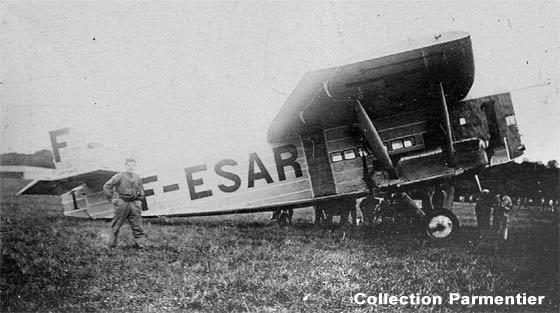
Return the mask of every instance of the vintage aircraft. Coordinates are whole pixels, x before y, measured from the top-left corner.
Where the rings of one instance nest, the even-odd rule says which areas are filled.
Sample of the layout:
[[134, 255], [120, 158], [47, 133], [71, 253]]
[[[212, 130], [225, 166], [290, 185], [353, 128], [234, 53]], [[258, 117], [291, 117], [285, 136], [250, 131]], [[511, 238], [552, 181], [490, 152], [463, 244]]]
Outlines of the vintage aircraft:
[[[379, 191], [401, 195], [404, 204], [423, 218], [428, 234], [437, 239], [452, 235], [459, 226], [457, 219], [451, 211], [453, 200], [453, 180], [459, 176], [474, 175], [485, 167], [510, 161], [523, 153], [524, 147], [521, 143], [510, 95], [506, 93], [476, 99], [464, 100], [474, 81], [474, 62], [469, 33], [447, 32], [415, 41], [407, 41], [408, 47], [400, 52], [341, 66], [308, 72], [289, 96], [269, 127], [267, 148], [260, 151], [255, 150], [239, 158], [229, 156], [196, 164], [163, 166], [141, 172], [146, 193], [142, 216], [193, 216], [268, 211], [312, 206], [353, 205], [358, 198], [371, 197]], [[101, 192], [103, 183], [122, 168], [122, 164], [99, 164], [99, 157], [87, 158], [103, 150], [95, 144], [86, 144], [82, 138], [66, 127], [50, 133], [56, 171], [54, 177], [32, 182], [18, 194], [61, 194], [65, 215], [78, 217], [111, 218], [114, 209]], [[425, 205], [421, 208], [408, 196], [412, 190], [428, 198], [443, 182], [448, 195], [443, 205]]]

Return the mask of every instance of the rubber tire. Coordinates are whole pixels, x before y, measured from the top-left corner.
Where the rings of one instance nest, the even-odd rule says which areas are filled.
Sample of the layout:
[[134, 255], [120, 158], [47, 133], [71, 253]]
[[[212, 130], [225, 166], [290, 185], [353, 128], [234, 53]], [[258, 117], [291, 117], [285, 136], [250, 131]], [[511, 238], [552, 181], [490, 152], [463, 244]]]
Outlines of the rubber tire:
[[[423, 225], [423, 229], [427, 236], [432, 239], [437, 240], [443, 240], [451, 238], [455, 236], [459, 232], [460, 228], [460, 224], [458, 219], [456, 215], [452, 211], [445, 209], [437, 209], [428, 213], [424, 218]], [[445, 233], [445, 229], [440, 233], [435, 236], [434, 231], [430, 229], [430, 224], [433, 219], [439, 216], [440, 220], [446, 224], [445, 228], [450, 230], [450, 233], [446, 235]]]

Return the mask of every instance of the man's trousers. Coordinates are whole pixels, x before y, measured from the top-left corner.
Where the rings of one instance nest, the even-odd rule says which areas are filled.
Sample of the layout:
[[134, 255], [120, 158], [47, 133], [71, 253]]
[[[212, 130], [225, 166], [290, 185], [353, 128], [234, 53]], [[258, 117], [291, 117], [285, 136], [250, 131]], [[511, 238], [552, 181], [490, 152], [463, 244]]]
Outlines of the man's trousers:
[[141, 247], [144, 245], [145, 235], [142, 227], [141, 208], [141, 201], [126, 202], [119, 198], [115, 208], [115, 214], [112, 220], [111, 227], [111, 232], [109, 240], [109, 247], [116, 247], [119, 231], [123, 224], [128, 221], [132, 230], [133, 237], [137, 245]]

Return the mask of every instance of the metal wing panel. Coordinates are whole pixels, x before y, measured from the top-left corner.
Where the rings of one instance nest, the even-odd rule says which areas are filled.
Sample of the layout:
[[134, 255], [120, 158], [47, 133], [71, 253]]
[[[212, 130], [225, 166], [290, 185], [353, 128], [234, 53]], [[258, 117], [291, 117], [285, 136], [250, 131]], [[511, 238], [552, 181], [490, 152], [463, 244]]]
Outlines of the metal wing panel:
[[417, 44], [414, 49], [377, 58], [307, 73], [288, 98], [269, 128], [268, 133], [268, 142], [278, 142], [284, 137], [311, 132], [318, 129], [322, 129], [355, 123], [356, 119], [349, 99], [362, 95], [364, 108], [368, 113], [372, 112], [377, 118], [425, 105], [434, 105], [429, 101], [423, 101], [427, 98], [437, 96], [432, 85], [442, 83], [446, 92], [446, 98], [450, 101], [460, 100], [466, 96], [474, 81], [474, 63], [470, 38], [469, 34], [464, 32], [452, 32], [441, 34], [443, 38], [435, 37]]
[[32, 194], [39, 195], [60, 195], [87, 182], [89, 190], [101, 190], [103, 185], [109, 178], [113, 176], [116, 172], [104, 170], [96, 170], [78, 174], [73, 174], [72, 176], [62, 177], [51, 180], [35, 180], [19, 191], [17, 195], [28, 195]]

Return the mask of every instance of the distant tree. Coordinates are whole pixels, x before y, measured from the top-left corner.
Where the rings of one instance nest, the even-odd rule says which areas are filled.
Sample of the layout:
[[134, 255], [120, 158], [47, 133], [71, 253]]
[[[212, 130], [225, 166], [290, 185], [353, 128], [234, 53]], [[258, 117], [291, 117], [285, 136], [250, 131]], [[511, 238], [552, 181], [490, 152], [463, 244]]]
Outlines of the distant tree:
[[21, 165], [42, 167], [51, 168], [55, 168], [53, 161], [52, 154], [49, 150], [41, 150], [33, 154], [29, 154], [9, 153], [0, 155], [0, 165]]
[[549, 160], [546, 165], [548, 169], [554, 169], [558, 168], [558, 164], [557, 160]]

